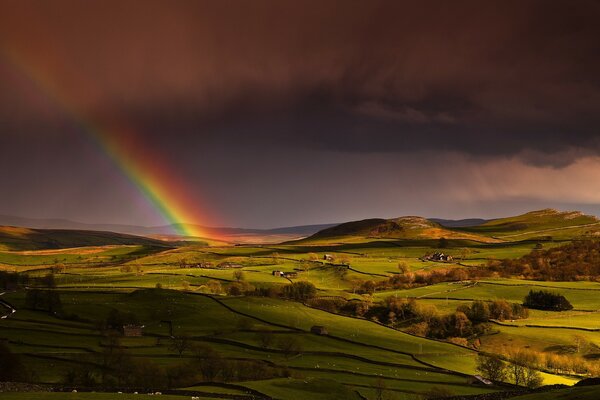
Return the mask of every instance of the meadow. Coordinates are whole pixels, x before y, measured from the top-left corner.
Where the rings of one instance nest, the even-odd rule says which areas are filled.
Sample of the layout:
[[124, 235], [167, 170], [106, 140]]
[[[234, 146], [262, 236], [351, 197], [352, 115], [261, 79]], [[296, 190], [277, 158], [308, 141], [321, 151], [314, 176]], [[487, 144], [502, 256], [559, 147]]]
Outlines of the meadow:
[[[207, 396], [217, 393], [219, 398], [247, 396], [246, 390], [261, 398], [304, 399], [318, 394], [323, 399], [378, 398], [383, 393], [387, 399], [420, 399], [432, 390], [455, 395], [478, 394], [506, 390], [498, 386], [473, 384], [478, 353], [505, 355], [510, 348], [524, 348], [547, 355], [555, 354], [576, 359], [594, 359], [600, 344], [600, 282], [550, 282], [491, 277], [465, 281], [410, 285], [402, 288], [362, 292], [356, 282], [384, 282], [397, 275], [484, 266], [490, 260], [520, 257], [536, 249], [560, 246], [563, 240], [541, 242], [536, 240], [479, 242], [460, 238], [447, 240], [440, 249], [440, 239], [398, 239], [351, 236], [343, 238], [322, 238], [277, 244], [214, 246], [190, 243], [160, 247], [147, 244], [99, 245], [37, 250], [6, 250], [0, 253], [0, 270], [26, 272], [34, 282], [28, 286], [6, 291], [0, 298], [17, 311], [0, 322], [0, 338], [14, 354], [20, 356], [32, 382], [62, 386], [75, 371], [88, 368], [102, 371], [108, 349], [120, 349], [132, 362], [153, 365], [164, 372], [189, 367], [198, 358], [197, 349], [212, 349], [223, 364], [248, 362], [275, 374], [257, 379], [248, 376], [228, 382], [236, 386], [225, 387], [222, 377], [215, 382], [199, 379], [173, 388], [187, 395], [195, 391]], [[366, 302], [377, 308], [390, 298], [413, 300], [422, 307], [434, 307], [440, 314], [451, 314], [478, 299], [487, 302], [501, 299], [520, 304], [530, 290], [546, 289], [563, 295], [574, 305], [571, 311], [530, 310], [528, 318], [490, 322], [488, 330], [469, 340], [456, 344], [442, 338], [424, 337], [411, 331], [411, 320], [393, 326], [377, 319], [314, 308], [306, 302], [263, 294], [271, 290], [279, 291], [294, 282], [309, 282], [316, 287], [316, 298], [337, 299], [343, 304]], [[135, 317], [135, 325], [144, 327], [142, 337], [119, 337], [115, 348], [102, 325], [116, 314]], [[61, 313], [32, 308], [27, 294], [35, 289], [57, 293], [61, 304]], [[6, 399], [104, 399], [108, 393], [65, 393], [29, 394], [2, 394]], [[538, 368], [543, 384], [572, 384], [590, 374]], [[455, 256], [448, 263], [425, 260], [423, 256], [438, 251]], [[580, 353], [572, 348], [575, 335], [586, 342], [586, 351]], [[498, 224], [478, 229], [478, 235], [488, 230], [499, 236]], [[52, 273], [52, 287], [44, 287], [38, 280]], [[558, 228], [554, 225], [534, 225], [535, 231]], [[325, 327], [327, 334], [312, 333], [313, 326]], [[185, 338], [187, 345], [177, 350], [176, 338]], [[244, 287], [247, 293], [232, 292], [235, 285]], [[291, 275], [284, 277], [272, 274], [278, 270]], [[178, 399], [178, 392], [163, 397]], [[126, 400], [133, 395], [121, 394]]]

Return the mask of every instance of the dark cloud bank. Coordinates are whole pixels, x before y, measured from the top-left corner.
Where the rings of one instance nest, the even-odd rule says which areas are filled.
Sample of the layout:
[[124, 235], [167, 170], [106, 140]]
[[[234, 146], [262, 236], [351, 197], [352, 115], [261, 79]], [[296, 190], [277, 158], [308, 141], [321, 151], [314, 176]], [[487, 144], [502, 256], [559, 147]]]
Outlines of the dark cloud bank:
[[[360, 214], [370, 214], [368, 196], [362, 195], [340, 216], [305, 209], [307, 191], [318, 186], [321, 199], [335, 201], [335, 193], [351, 193], [344, 168], [354, 162], [357, 187], [367, 186], [379, 196], [391, 196], [395, 201], [372, 200], [373, 214], [397, 214], [422, 206], [419, 196], [399, 194], [369, 182], [374, 174], [397, 184], [419, 181], [410, 191], [430, 196], [430, 191], [423, 188], [449, 166], [443, 159], [431, 160], [432, 153], [454, 154], [466, 163], [487, 163], [507, 158], [524, 168], [564, 168], [599, 153], [600, 101], [600, 2], [582, 1], [462, 1], [376, 2], [183, 1], [23, 2], [1, 1], [0, 44], [4, 54], [16, 54], [44, 73], [89, 115], [117, 115], [137, 126], [152, 144], [163, 149], [188, 177], [208, 182], [211, 193], [202, 195], [223, 206], [221, 212], [246, 223], [270, 225], [286, 222], [285, 210], [302, 209], [302, 215], [287, 218], [291, 222], [327, 222]], [[0, 69], [0, 132], [4, 146], [21, 150], [6, 153], [5, 159], [23, 158], [24, 141], [46, 143], [36, 154], [38, 160], [51, 161], [49, 154], [63, 154], [65, 141], [78, 152], [77, 132], [62, 109], [41, 94], [5, 56]], [[277, 217], [268, 218], [255, 188], [284, 205]], [[538, 204], [533, 192], [512, 200], [514, 204]], [[499, 207], [488, 199], [489, 206], [466, 210], [492, 215]], [[464, 214], [464, 204], [440, 209], [446, 215]], [[445, 201], [440, 197], [420, 212], [439, 216], [433, 203]], [[83, 181], [86, 169], [98, 169], [96, 161], [72, 178]], [[425, 153], [426, 167], [416, 154]], [[237, 197], [248, 199], [243, 209]], [[86, 162], [69, 155], [72, 163]], [[32, 176], [27, 166], [20, 175]], [[289, 186], [280, 182], [286, 172]], [[244, 210], [257, 217], [241, 217]]]

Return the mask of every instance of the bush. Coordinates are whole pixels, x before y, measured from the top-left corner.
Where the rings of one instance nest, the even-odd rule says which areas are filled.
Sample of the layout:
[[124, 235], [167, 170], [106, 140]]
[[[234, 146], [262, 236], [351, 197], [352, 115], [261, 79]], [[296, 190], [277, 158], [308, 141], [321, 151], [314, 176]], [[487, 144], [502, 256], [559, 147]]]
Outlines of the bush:
[[564, 311], [573, 309], [573, 307], [569, 301], [563, 296], [557, 293], [553, 293], [545, 290], [535, 291], [531, 290], [524, 300], [523, 305], [527, 306], [527, 307], [536, 309], [554, 311]]
[[285, 286], [282, 293], [284, 297], [300, 301], [305, 301], [314, 297], [315, 297], [317, 291], [315, 286], [311, 282], [299, 281]]

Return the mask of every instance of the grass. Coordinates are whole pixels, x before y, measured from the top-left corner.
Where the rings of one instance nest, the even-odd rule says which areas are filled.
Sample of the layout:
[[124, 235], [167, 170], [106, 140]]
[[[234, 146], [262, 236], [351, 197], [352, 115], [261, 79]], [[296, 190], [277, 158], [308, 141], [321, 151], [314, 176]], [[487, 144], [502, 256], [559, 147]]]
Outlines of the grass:
[[[104, 349], [102, 337], [95, 326], [114, 309], [135, 314], [144, 328], [144, 337], [122, 339], [121, 343], [133, 357], [167, 367], [192, 359], [191, 352], [178, 357], [170, 347], [170, 325], [175, 335], [189, 335], [194, 343], [210, 346], [227, 359], [261, 360], [290, 370], [294, 377], [237, 383], [242, 387], [251, 388], [281, 399], [329, 398], [358, 399], [358, 392], [373, 399], [378, 378], [383, 382], [387, 398], [411, 400], [434, 386], [441, 386], [455, 394], [483, 393], [491, 389], [468, 385], [464, 374], [474, 375], [476, 351], [439, 341], [413, 336], [364, 319], [351, 318], [307, 307], [297, 302], [269, 298], [213, 296], [202, 295], [208, 281], [219, 280], [225, 288], [233, 279], [233, 269], [216, 268], [222, 261], [239, 264], [247, 282], [257, 287], [281, 286], [289, 283], [288, 279], [272, 276], [273, 269], [298, 273], [298, 280], [307, 280], [317, 286], [319, 296], [357, 297], [351, 292], [352, 280], [381, 280], [398, 272], [397, 263], [406, 263], [411, 271], [458, 267], [451, 263], [421, 262], [419, 258], [438, 249], [437, 239], [378, 239], [356, 236], [295, 242], [278, 245], [211, 247], [196, 244], [175, 248], [156, 247], [143, 243], [116, 245], [92, 245], [87, 247], [44, 250], [0, 250], [0, 263], [5, 269], [30, 270], [32, 276], [43, 276], [56, 262], [66, 264], [66, 270], [55, 275], [65, 314], [75, 318], [65, 321], [47, 313], [25, 309], [25, 292], [6, 293], [2, 298], [14, 305], [18, 312], [11, 317], [0, 321], [0, 337], [7, 339], [12, 351], [22, 355], [26, 365], [32, 368], [40, 382], [59, 382], [70, 369], [78, 368], [82, 359], [97, 357]], [[527, 347], [546, 352], [556, 352], [569, 346], [574, 334], [580, 334], [599, 346], [598, 333], [566, 328], [600, 329], [600, 282], [540, 282], [515, 279], [487, 279], [476, 283], [440, 284], [404, 290], [376, 292], [373, 300], [382, 301], [386, 296], [414, 297], [447, 313], [475, 299], [488, 300], [501, 298], [520, 303], [529, 290], [542, 287], [562, 293], [575, 307], [574, 311], [557, 313], [532, 311], [528, 320], [507, 321], [510, 326], [493, 325], [494, 334], [481, 337], [482, 350], [499, 352], [508, 347]], [[462, 238], [449, 239], [444, 252], [460, 257], [463, 264], [480, 265], [491, 259], [519, 257], [530, 252], [536, 240], [512, 241], [506, 227], [504, 243], [484, 243]], [[74, 399], [130, 398], [126, 395], [84, 393], [36, 394], [36, 399]], [[276, 345], [283, 337], [295, 337], [302, 349], [300, 356], [285, 356]], [[323, 261], [324, 254], [347, 258], [352, 269], [345, 274]], [[572, 384], [576, 380], [544, 373], [544, 382]], [[244, 389], [226, 389], [201, 385], [198, 391], [234, 393]], [[273, 331], [273, 343], [263, 347], [259, 331]], [[325, 325], [329, 336], [309, 334], [312, 325]], [[482, 235], [497, 235], [500, 224], [482, 228]], [[309, 253], [316, 253], [318, 260], [303, 268]], [[212, 262], [214, 268], [192, 268], [196, 263]], [[543, 229], [555, 229], [555, 220], [542, 223]], [[14, 399], [27, 399], [28, 394], [13, 394]], [[555, 246], [557, 242], [543, 242], [544, 247]], [[530, 233], [540, 227], [522, 228]], [[165, 290], [153, 289], [159, 282]], [[580, 223], [576, 216], [568, 223]]]

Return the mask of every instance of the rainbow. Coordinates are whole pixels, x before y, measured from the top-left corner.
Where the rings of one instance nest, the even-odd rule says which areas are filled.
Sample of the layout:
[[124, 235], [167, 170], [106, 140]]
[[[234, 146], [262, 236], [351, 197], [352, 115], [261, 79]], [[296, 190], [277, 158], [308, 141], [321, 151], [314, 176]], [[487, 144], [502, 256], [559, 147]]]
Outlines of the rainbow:
[[84, 133], [88, 135], [101, 151], [112, 161], [153, 207], [166, 223], [172, 226], [175, 234], [197, 238], [210, 236], [200, 227], [200, 222], [207, 219], [199, 211], [202, 207], [187, 190], [188, 186], [162, 155], [150, 148], [135, 129], [123, 122], [91, 115], [78, 107], [77, 97], [69, 94], [45, 71], [34, 67], [35, 63], [27, 62], [18, 54], [10, 51], [5, 47], [2, 52], [3, 58], [21, 75], [34, 84], [35, 88], [60, 107]]

